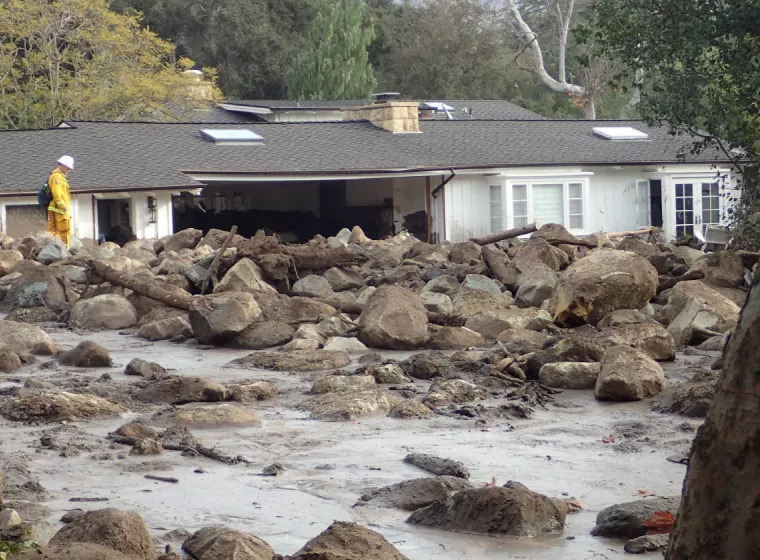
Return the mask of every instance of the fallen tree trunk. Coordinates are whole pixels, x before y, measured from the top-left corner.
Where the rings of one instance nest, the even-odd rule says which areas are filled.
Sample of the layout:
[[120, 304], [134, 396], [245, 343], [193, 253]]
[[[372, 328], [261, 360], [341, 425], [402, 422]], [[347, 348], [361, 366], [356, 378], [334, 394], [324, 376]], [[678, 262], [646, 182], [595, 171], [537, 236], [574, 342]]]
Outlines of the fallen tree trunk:
[[208, 286], [210, 280], [212, 281], [214, 288], [218, 282], [216, 275], [222, 257], [238, 230], [237, 226], [233, 225], [228, 235], [222, 245], [220, 249], [215, 256], [206, 274], [206, 276], [201, 289], [201, 295], [204, 295]]
[[617, 232], [614, 232], [603, 234], [609, 239], [628, 236], [648, 234], [654, 231], [659, 228], [653, 226], [639, 230], [633, 230]]
[[[245, 240], [238, 245], [238, 251], [241, 258], [248, 258], [252, 260], [259, 266], [271, 277], [276, 280], [281, 280], [285, 277], [283, 273], [285, 262], [295, 268], [296, 273], [301, 270], [321, 271], [334, 267], [354, 266], [360, 263], [365, 258], [345, 247], [333, 248], [313, 244], [299, 245], [282, 245], [276, 237], [265, 235], [259, 231], [253, 238]], [[282, 256], [287, 256], [287, 262]]]
[[740, 560], [760, 557], [760, 535], [758, 474], [760, 470], [760, 339], [760, 275], [755, 274], [750, 294], [742, 310], [739, 323], [724, 352], [725, 361], [713, 400], [704, 423], [699, 429], [692, 445], [681, 504], [666, 556], [667, 560]]
[[494, 278], [500, 281], [507, 286], [512, 286], [516, 281], [516, 270], [509, 266], [509, 258], [504, 252], [494, 245], [485, 245], [482, 250], [483, 259], [490, 270]]
[[563, 245], [577, 246], [594, 249], [598, 247], [597, 243], [581, 240], [572, 240], [550, 239], [546, 239], [547, 243], [554, 246]]
[[179, 309], [188, 310], [194, 299], [189, 293], [172, 292], [162, 287], [158, 284], [154, 282], [148, 282], [137, 279], [129, 274], [118, 271], [98, 261], [89, 259], [85, 262], [85, 266], [91, 270], [95, 276], [113, 285], [123, 287], [129, 289], [138, 294]]
[[[320, 298], [312, 298], [317, 301], [324, 303], [333, 307], [337, 310], [344, 313], [355, 315], [360, 315], [364, 309], [364, 305], [356, 302], [345, 302], [337, 300]], [[426, 311], [429, 322], [435, 324], [443, 326], [463, 326], [465, 321], [463, 317], [442, 314], [429, 311]]]
[[472, 238], [471, 241], [479, 245], [483, 246], [487, 245], [508, 239], [517, 237], [538, 231], [536, 222], [525, 226], [504, 231], [479, 238]]
[[677, 283], [685, 281], [700, 280], [704, 278], [704, 272], [697, 270], [690, 271], [680, 276], [675, 277], [659, 276], [659, 283], [656, 294], [658, 294], [667, 289], [674, 287]]

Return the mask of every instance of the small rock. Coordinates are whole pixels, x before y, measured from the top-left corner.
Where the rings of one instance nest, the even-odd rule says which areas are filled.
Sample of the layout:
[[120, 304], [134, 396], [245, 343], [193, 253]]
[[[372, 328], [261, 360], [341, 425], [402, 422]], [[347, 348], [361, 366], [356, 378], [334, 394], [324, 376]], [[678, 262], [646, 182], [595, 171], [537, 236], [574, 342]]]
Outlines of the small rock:
[[650, 518], [658, 511], [664, 511], [676, 516], [678, 511], [680, 503], [680, 496], [678, 497], [665, 497], [648, 499], [614, 505], [604, 509], [597, 515], [595, 527], [592, 531], [592, 535], [602, 537], [621, 537], [631, 539], [647, 534], [647, 528], [642, 525], [645, 520]]
[[670, 536], [669, 534], [659, 534], [655, 535], [644, 535], [628, 541], [624, 547], [625, 552], [633, 554], [641, 554], [649, 552], [655, 552], [667, 548]]
[[17, 512], [13, 509], [4, 509], [0, 511], [0, 532], [4, 531], [14, 526], [20, 525], [23, 522]]
[[370, 375], [356, 375], [352, 376], [338, 375], [324, 375], [316, 378], [312, 387], [309, 393], [316, 394], [320, 394], [351, 390], [361, 390], [374, 388], [376, 384], [375, 378]]
[[392, 408], [388, 414], [388, 417], [397, 419], [428, 418], [434, 414], [431, 409], [421, 402], [415, 399], [406, 399]]
[[362, 342], [355, 338], [330, 337], [324, 344], [324, 350], [329, 351], [339, 351], [346, 352], [350, 354], [355, 354], [367, 352], [367, 347]]
[[404, 462], [415, 466], [433, 474], [440, 475], [452, 476], [464, 479], [469, 479], [470, 475], [469, 471], [462, 462], [436, 457], [432, 455], [419, 453], [413, 453], [408, 455], [404, 458]]
[[143, 360], [139, 358], [133, 358], [126, 367], [124, 373], [130, 376], [139, 376], [148, 379], [160, 379], [165, 378], [168, 374], [165, 368], [156, 363]]
[[133, 438], [142, 440], [143, 439], [149, 439], [153, 440], [157, 438], [157, 433], [153, 429], [142, 423], [138, 422], [133, 422], [123, 425], [116, 430], [115, 434], [125, 437]]
[[155, 455], [162, 454], [164, 450], [163, 446], [158, 442], [152, 439], [141, 439], [136, 441], [130, 452], [131, 455]]
[[64, 365], [79, 367], [111, 367], [113, 363], [108, 351], [99, 345], [91, 341], [83, 341], [74, 348], [62, 354], [59, 358], [59, 362]]
[[280, 463], [274, 463], [264, 468], [260, 474], [260, 476], [279, 476], [283, 474], [286, 470], [284, 466]]
[[327, 279], [316, 275], [309, 275], [297, 281], [293, 286], [292, 291], [295, 295], [307, 297], [314, 297], [318, 298], [329, 299], [334, 296], [334, 291]]
[[495, 296], [501, 296], [501, 291], [498, 285], [491, 279], [485, 276], [474, 274], [468, 274], [462, 284], [461, 289], [466, 290], [484, 291], [485, 292]]
[[541, 383], [549, 387], [562, 389], [579, 390], [583, 390], [594, 389], [601, 369], [601, 364], [597, 363], [569, 362], [556, 362], [542, 366], [539, 373], [539, 379]]
[[266, 381], [254, 381], [256, 382], [242, 384], [231, 388], [232, 399], [239, 402], [246, 403], [254, 401], [267, 400], [272, 398], [280, 392], [274, 382]]
[[386, 365], [378, 366], [367, 370], [368, 374], [373, 376], [377, 383], [386, 384], [405, 384], [411, 382], [411, 378], [407, 376], [403, 369], [398, 364], [388, 364]]

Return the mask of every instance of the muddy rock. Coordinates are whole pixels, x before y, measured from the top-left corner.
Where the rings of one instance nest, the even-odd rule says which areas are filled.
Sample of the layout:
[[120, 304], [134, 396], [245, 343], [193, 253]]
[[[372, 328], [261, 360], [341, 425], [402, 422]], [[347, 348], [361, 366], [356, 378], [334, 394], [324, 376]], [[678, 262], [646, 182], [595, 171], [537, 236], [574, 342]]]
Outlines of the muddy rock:
[[596, 326], [599, 330], [603, 330], [635, 324], [647, 323], [652, 324], [657, 322], [637, 310], [629, 309], [624, 309], [622, 310], [616, 310], [609, 313], [602, 318]]
[[226, 292], [202, 297], [192, 303], [189, 315], [191, 325], [195, 336], [199, 343], [221, 345], [230, 341], [251, 324], [260, 320], [262, 313], [256, 301], [251, 294], [242, 292]]
[[694, 299], [703, 308], [709, 310], [718, 317], [720, 321], [714, 328], [717, 332], [723, 332], [736, 326], [740, 309], [736, 304], [708, 285], [700, 281], [688, 281], [678, 283], [669, 293], [667, 304], [664, 311], [669, 321], [673, 322], [682, 312], [686, 307], [690, 299]]
[[437, 457], [432, 455], [420, 453], [413, 453], [407, 455], [404, 459], [405, 463], [410, 464], [433, 474], [441, 476], [451, 476], [467, 480], [470, 476], [469, 471], [462, 462]]
[[399, 363], [407, 374], [416, 379], [430, 379], [436, 377], [447, 377], [453, 374], [454, 368], [452, 364], [446, 356], [439, 352], [431, 352], [429, 353], [416, 354]]
[[328, 280], [320, 276], [314, 275], [309, 275], [297, 281], [293, 286], [292, 291], [295, 295], [307, 297], [314, 297], [318, 298], [329, 299], [334, 296], [334, 292]]
[[671, 261], [668, 254], [659, 252], [648, 256], [647, 255], [643, 255], [657, 271], [659, 275], [666, 275], [669, 273]]
[[296, 297], [282, 297], [284, 298], [274, 300], [271, 304], [260, 300], [265, 318], [269, 320], [275, 320], [287, 323], [317, 322], [323, 318], [334, 315], [336, 311], [334, 307], [310, 298]]
[[698, 373], [689, 381], [666, 389], [655, 397], [652, 408], [655, 412], [672, 413], [695, 418], [702, 418], [706, 416], [715, 393], [719, 372], [710, 371]]
[[642, 525], [643, 521], [650, 518], [658, 511], [664, 511], [676, 516], [680, 503], [680, 497], [660, 497], [619, 504], [611, 506], [601, 511], [596, 517], [596, 525], [592, 531], [592, 535], [602, 537], [619, 537], [631, 539], [647, 534], [647, 528]]
[[66, 289], [54, 269], [43, 266], [36, 263], [27, 265], [31, 261], [19, 261], [14, 268], [14, 272], [21, 272], [22, 276], [12, 284], [0, 306], [2, 310], [9, 311], [19, 308], [42, 307], [56, 309], [66, 305], [68, 299]]
[[158, 442], [153, 439], [140, 439], [136, 441], [131, 450], [129, 455], [156, 455], [163, 454], [164, 450], [163, 446]]
[[374, 367], [367, 370], [367, 374], [373, 376], [378, 384], [406, 384], [411, 382], [411, 379], [399, 365], [395, 364], [388, 364]]
[[119, 427], [114, 433], [119, 436], [133, 438], [140, 440], [147, 439], [155, 440], [157, 437], [156, 431], [141, 422], [130, 422]]
[[61, 364], [69, 366], [80, 367], [111, 367], [113, 364], [112, 358], [106, 349], [91, 341], [83, 341], [72, 349], [60, 355], [58, 359]]
[[388, 417], [399, 419], [410, 419], [414, 418], [419, 419], [431, 417], [434, 414], [431, 409], [421, 402], [415, 399], [408, 399], [401, 402], [392, 408], [388, 414]]
[[403, 555], [379, 533], [351, 522], [342, 522], [336, 521], [318, 536], [310, 540], [297, 552], [292, 556], [284, 558], [283, 560], [409, 560]]
[[43, 231], [33, 232], [22, 237], [18, 245], [18, 250], [23, 254], [25, 258], [30, 259], [35, 255], [46, 245], [55, 239], [55, 237], [51, 232]]
[[465, 242], [457, 243], [451, 246], [450, 251], [450, 255], [449, 257], [451, 262], [463, 264], [470, 264], [470, 262], [474, 260], [476, 261], [480, 260], [482, 251], [481, 246], [471, 241], [467, 241]]
[[486, 345], [485, 338], [479, 333], [464, 327], [441, 327], [432, 336], [430, 342], [430, 347], [437, 350], [460, 349], [464, 349], [474, 347], [482, 347]]
[[600, 362], [604, 353], [604, 349], [600, 346], [583, 340], [572, 338], [567, 338], [559, 341], [545, 350], [536, 351], [528, 360], [527, 367], [527, 374], [530, 379], [538, 379], [541, 370], [543, 366], [550, 363], [565, 362], [584, 362], [589, 363]]
[[427, 322], [427, 315], [419, 295], [403, 287], [386, 285], [380, 287], [370, 298], [362, 311], [359, 321], [359, 328], [360, 338], [364, 344], [374, 348], [393, 349], [412, 349], [424, 345], [428, 337]]
[[723, 251], [705, 254], [694, 262], [689, 271], [702, 271], [705, 275], [703, 282], [710, 285], [728, 288], [738, 288], [745, 285], [744, 274], [744, 266], [741, 258], [736, 252], [730, 251]]
[[607, 329], [591, 338], [592, 342], [604, 348], [608, 348], [612, 346], [626, 345], [641, 351], [651, 358], [657, 361], [671, 361], [675, 359], [676, 353], [676, 346], [673, 336], [663, 327], [659, 324], [653, 323], [637, 323]]
[[108, 547], [93, 544], [74, 542], [75, 543], [58, 544], [42, 547], [41, 550], [32, 549], [21, 554], [13, 556], [14, 560], [115, 560], [131, 560], [135, 557], [125, 555]]
[[254, 353], [242, 358], [234, 360], [229, 365], [240, 367], [258, 368], [279, 371], [306, 372], [333, 369], [338, 369], [349, 364], [350, 360], [349, 355], [344, 352], [334, 352], [322, 350], [297, 350], [283, 353], [265, 352]]
[[63, 242], [56, 238], [44, 246], [37, 255], [36, 260], [45, 265], [49, 265], [67, 258], [71, 255]]
[[374, 388], [376, 384], [375, 378], [370, 375], [355, 375], [351, 376], [339, 375], [323, 375], [316, 378], [310, 392], [312, 394], [320, 394], [350, 390], [354, 391]]
[[658, 276], [656, 271], [646, 259], [633, 253], [609, 249], [594, 249], [585, 257], [578, 260], [561, 273], [559, 283], [550, 305], [555, 322], [560, 326], [571, 327], [586, 323], [594, 325], [610, 312], [619, 309], [639, 309], [646, 305], [655, 294], [658, 284]]
[[624, 547], [624, 551], [631, 554], [641, 554], [649, 552], [654, 552], [666, 549], [669, 543], [670, 534], [656, 534], [654, 535], [645, 535], [629, 540]]
[[149, 322], [141, 326], [138, 331], [137, 336], [151, 341], [168, 340], [181, 336], [188, 338], [192, 338], [194, 334], [188, 318], [181, 316], [176, 316], [170, 318]]
[[11, 373], [21, 369], [22, 365], [21, 361], [18, 355], [14, 352], [9, 351], [0, 351], [0, 373]]
[[17, 308], [6, 316], [6, 320], [21, 323], [37, 324], [44, 323], [54, 323], [58, 322], [58, 313], [51, 309], [43, 307], [36, 307], [32, 308]]
[[351, 390], [327, 393], [310, 398], [302, 404], [303, 408], [311, 413], [312, 418], [329, 421], [337, 421], [354, 420], [361, 417], [388, 412], [400, 401], [395, 397], [379, 389], [371, 389], [367, 390]]
[[272, 381], [255, 381], [250, 383], [246, 383], [232, 387], [230, 390], [233, 400], [238, 402], [247, 403], [255, 401], [268, 400], [275, 397], [279, 392], [277, 386]]
[[568, 362], [557, 362], [543, 365], [539, 372], [539, 379], [541, 383], [549, 387], [562, 389], [579, 390], [583, 390], [594, 389], [602, 366], [598, 363]]
[[510, 329], [525, 329], [539, 331], [551, 323], [551, 317], [546, 311], [531, 308], [527, 309], [504, 309], [481, 312], [469, 317], [464, 326], [481, 334], [488, 340], [495, 340], [504, 331]]
[[197, 560], [271, 560], [274, 555], [274, 550], [263, 540], [251, 534], [240, 532], [224, 526], [204, 528], [196, 532], [183, 543], [182, 548], [193, 558]]
[[263, 274], [260, 268], [251, 260], [247, 258], [243, 258], [238, 261], [225, 275], [214, 290], [214, 293], [229, 292], [245, 292], [253, 294], [263, 293], [276, 294], [276, 290], [264, 280]]
[[501, 487], [489, 487], [458, 492], [446, 501], [435, 503], [425, 508], [415, 511], [406, 521], [411, 524], [434, 527], [452, 531], [462, 531], [485, 534], [497, 534], [518, 537], [534, 537], [563, 531], [567, 508], [563, 502], [529, 490], [519, 485], [507, 488]]
[[283, 346], [282, 350], [286, 352], [307, 352], [316, 351], [320, 349], [322, 345], [318, 339], [294, 338], [293, 340]]
[[[197, 246], [197, 249], [207, 245], [210, 249], [215, 250], [220, 249], [229, 235], [229, 231], [211, 228], [200, 241]], [[241, 236], [236, 234], [231, 241], [229, 247], [236, 247], [245, 239]]]
[[467, 319], [478, 314], [504, 311], [509, 310], [509, 307], [512, 302], [510, 294], [506, 292], [498, 296], [479, 290], [462, 290], [456, 294], [452, 300], [453, 308], [453, 314]]
[[451, 299], [447, 295], [439, 293], [423, 291], [420, 295], [424, 306], [429, 311], [446, 315], [452, 314], [453, 310], [453, 305]]
[[144, 402], [165, 403], [177, 405], [195, 402], [216, 402], [228, 400], [229, 394], [225, 387], [215, 382], [197, 377], [184, 377], [177, 376], [157, 381], [149, 385], [139, 393], [136, 398]]
[[450, 296], [452, 296], [457, 293], [460, 287], [459, 282], [455, 276], [443, 274], [429, 281], [422, 289], [423, 292], [438, 293]]
[[70, 543], [88, 543], [100, 545], [120, 552], [136, 560], [155, 560], [156, 557], [149, 531], [141, 517], [137, 513], [130, 511], [123, 511], [113, 508], [109, 508], [89, 512], [78, 519], [60, 529], [50, 541], [51, 546]]
[[552, 297], [558, 282], [558, 277], [556, 272], [548, 266], [539, 262], [515, 264], [517, 269], [515, 303], [519, 307], [523, 308], [530, 307], [540, 307], [544, 301]]
[[86, 299], [81, 299], [73, 305], [70, 315], [70, 323], [72, 327], [93, 330], [105, 329], [110, 330], [118, 330], [132, 327], [136, 325], [138, 320], [137, 313], [133, 305], [123, 296], [113, 294], [105, 294]]
[[236, 336], [231, 343], [231, 347], [256, 350], [265, 349], [285, 344], [291, 341], [296, 331], [288, 324], [277, 321], [263, 321], [249, 326]]
[[360, 497], [356, 505], [365, 505], [369, 503], [376, 506], [394, 508], [410, 511], [414, 511], [420, 508], [428, 506], [437, 501], [445, 501], [455, 492], [472, 489], [473, 487], [470, 483], [460, 478], [447, 476], [414, 479], [368, 491]]
[[345, 352], [351, 354], [361, 354], [366, 353], [367, 348], [361, 341], [356, 338], [331, 337], [328, 338], [323, 347], [325, 351], [334, 351]]
[[358, 271], [351, 269], [334, 267], [323, 273], [324, 278], [327, 280], [332, 290], [336, 292], [359, 289], [363, 286], [364, 280], [362, 276]]
[[486, 390], [479, 386], [461, 379], [438, 380], [433, 383], [428, 394], [425, 399], [424, 403], [433, 406], [439, 406], [452, 403], [464, 403], [487, 398], [487, 394]]
[[544, 347], [552, 339], [547, 335], [536, 331], [525, 329], [506, 329], [497, 335], [497, 341], [503, 343], [507, 350], [513, 354], [522, 355], [537, 351]]
[[125, 375], [142, 377], [146, 379], [160, 379], [166, 377], [168, 374], [166, 369], [159, 364], [140, 359], [141, 358], [135, 358], [129, 362], [124, 371]]
[[542, 238], [532, 236], [530, 240], [519, 244], [516, 248], [514, 252], [513, 262], [518, 268], [525, 263], [540, 263], [545, 265], [556, 272], [566, 267], [569, 263], [569, 255], [561, 249], [552, 245]]
[[491, 279], [485, 276], [477, 274], [469, 274], [465, 277], [460, 290], [482, 291], [498, 297], [501, 297], [501, 291], [498, 285]]
[[16, 263], [23, 260], [23, 255], [20, 251], [14, 250], [0, 250], [0, 277], [3, 277], [11, 273]]
[[623, 251], [628, 251], [646, 258], [653, 255], [661, 254], [660, 250], [656, 245], [646, 242], [635, 236], [625, 238], [618, 243], [617, 249]]
[[163, 251], [167, 253], [171, 251], [178, 253], [183, 249], [193, 249], [200, 244], [199, 243], [203, 237], [202, 231], [197, 229], [189, 228], [176, 233], [164, 241], [163, 246]]
[[614, 346], [605, 350], [601, 365], [601, 370], [595, 388], [595, 395], [598, 400], [627, 401], [634, 401], [648, 398], [662, 391], [665, 386], [665, 378], [663, 370], [657, 363], [642, 352], [627, 346]]
[[41, 392], [11, 399], [0, 411], [7, 419], [15, 421], [28, 421], [51, 422], [76, 421], [107, 417], [127, 412], [126, 408], [96, 396], [75, 394], [64, 392]]
[[176, 423], [185, 426], [201, 428], [210, 428], [234, 425], [261, 426], [261, 422], [257, 415], [242, 405], [221, 403], [209, 405], [187, 405], [182, 407], [174, 413], [173, 418]]

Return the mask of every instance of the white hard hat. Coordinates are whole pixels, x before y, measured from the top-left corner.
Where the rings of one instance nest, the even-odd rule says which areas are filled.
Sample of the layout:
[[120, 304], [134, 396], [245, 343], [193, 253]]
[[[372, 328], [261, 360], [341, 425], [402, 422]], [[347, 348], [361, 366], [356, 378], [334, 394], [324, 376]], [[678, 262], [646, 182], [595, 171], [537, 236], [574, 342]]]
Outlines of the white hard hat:
[[65, 166], [73, 171], [74, 167], [74, 161], [73, 157], [68, 155], [64, 155], [56, 162], [58, 163]]

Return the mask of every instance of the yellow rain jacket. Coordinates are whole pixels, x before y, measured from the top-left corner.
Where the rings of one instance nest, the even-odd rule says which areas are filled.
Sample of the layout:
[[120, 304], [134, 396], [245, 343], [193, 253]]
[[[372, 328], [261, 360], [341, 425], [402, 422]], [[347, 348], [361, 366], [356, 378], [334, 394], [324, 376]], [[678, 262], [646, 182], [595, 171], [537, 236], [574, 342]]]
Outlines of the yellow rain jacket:
[[57, 167], [51, 174], [48, 181], [48, 185], [52, 195], [52, 199], [48, 209], [48, 231], [54, 234], [65, 243], [68, 248], [69, 244], [71, 227], [70, 205], [71, 201], [69, 185], [64, 174]]

